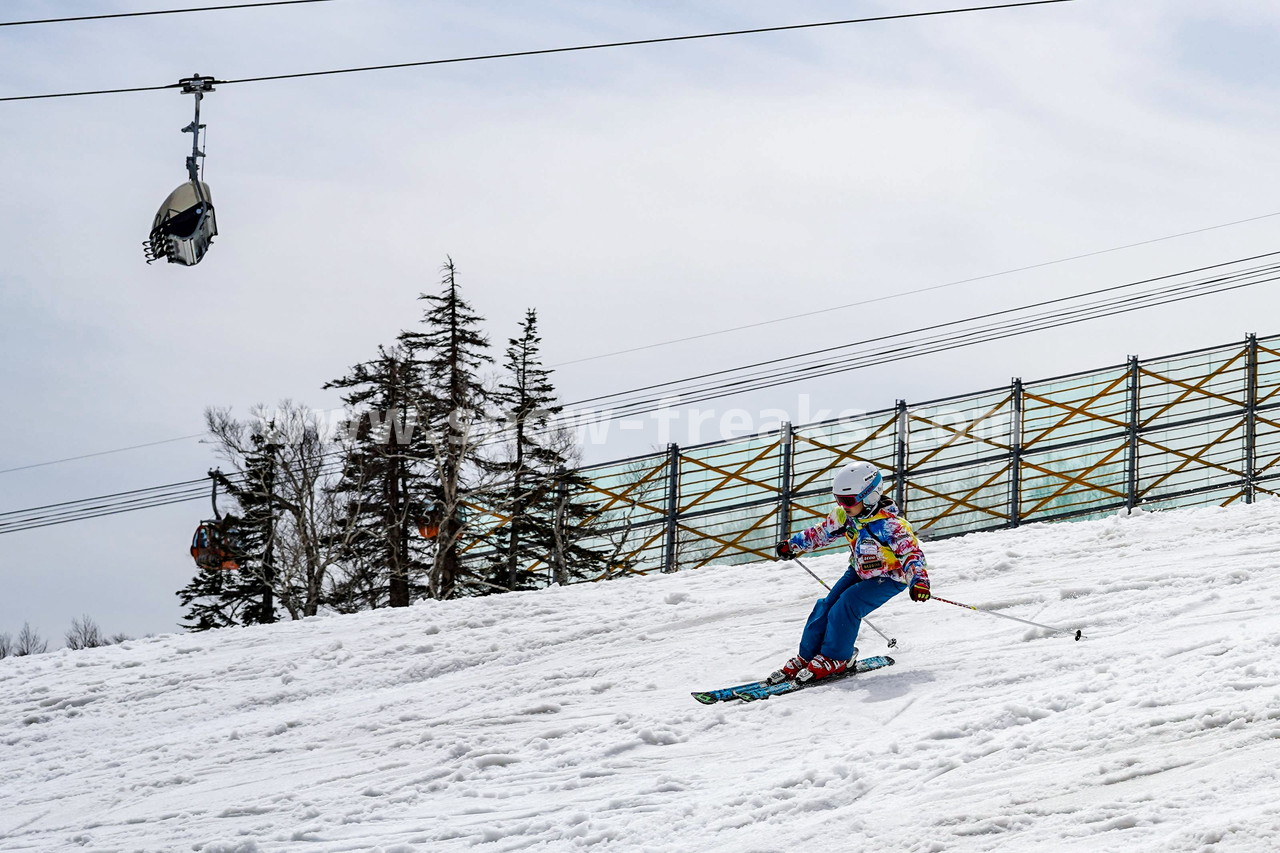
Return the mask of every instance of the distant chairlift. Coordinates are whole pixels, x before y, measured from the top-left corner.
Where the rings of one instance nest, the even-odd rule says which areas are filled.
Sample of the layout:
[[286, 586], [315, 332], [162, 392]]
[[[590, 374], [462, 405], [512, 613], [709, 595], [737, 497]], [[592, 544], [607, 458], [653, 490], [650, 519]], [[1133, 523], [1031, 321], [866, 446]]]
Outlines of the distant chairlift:
[[200, 132], [206, 126], [200, 123], [200, 106], [204, 93], [213, 91], [214, 78], [197, 75], [180, 81], [182, 93], [195, 95], [195, 116], [193, 122], [181, 131], [193, 135], [192, 153], [186, 161], [189, 180], [172, 191], [155, 216], [149, 238], [143, 245], [148, 264], [163, 258], [170, 262], [194, 267], [203, 258], [218, 230], [209, 186], [201, 180], [201, 164], [205, 154], [200, 148]]
[[231, 571], [239, 570], [239, 519], [232, 514], [222, 515], [217, 508], [217, 472], [209, 471], [213, 483], [213, 491], [212, 498], [214, 518], [201, 521], [193, 536], [190, 552], [198, 567], [204, 569]]
[[417, 505], [413, 514], [415, 523], [421, 537], [430, 540], [436, 539], [439, 533], [442, 517], [440, 505], [434, 502], [427, 506]]

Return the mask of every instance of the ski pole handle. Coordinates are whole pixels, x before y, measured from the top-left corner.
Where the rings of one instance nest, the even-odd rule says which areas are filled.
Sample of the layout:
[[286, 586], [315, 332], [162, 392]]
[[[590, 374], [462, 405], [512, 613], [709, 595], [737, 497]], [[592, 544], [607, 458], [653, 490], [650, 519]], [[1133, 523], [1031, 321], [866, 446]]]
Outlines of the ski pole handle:
[[[934, 595], [930, 599], [982, 613], [1008, 619], [1058, 633], [1071, 633], [1073, 629], [1050, 626], [1001, 613], [950, 600]], [[1082, 638], [1082, 629], [1074, 629], [1074, 639], [1078, 641]]]

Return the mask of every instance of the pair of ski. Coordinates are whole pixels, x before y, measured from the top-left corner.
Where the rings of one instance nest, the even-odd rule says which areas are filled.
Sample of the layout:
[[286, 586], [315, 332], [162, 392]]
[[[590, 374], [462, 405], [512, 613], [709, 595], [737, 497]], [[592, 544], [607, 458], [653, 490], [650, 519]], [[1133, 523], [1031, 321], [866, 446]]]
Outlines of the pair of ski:
[[806, 682], [786, 681], [772, 683], [762, 680], [741, 685], [703, 692], [693, 692], [692, 696], [699, 702], [705, 704], [736, 700], [753, 701], [834, 682], [849, 676], [894, 665], [894, 659], [887, 656], [876, 656], [857, 660], [844, 671], [819, 680]]

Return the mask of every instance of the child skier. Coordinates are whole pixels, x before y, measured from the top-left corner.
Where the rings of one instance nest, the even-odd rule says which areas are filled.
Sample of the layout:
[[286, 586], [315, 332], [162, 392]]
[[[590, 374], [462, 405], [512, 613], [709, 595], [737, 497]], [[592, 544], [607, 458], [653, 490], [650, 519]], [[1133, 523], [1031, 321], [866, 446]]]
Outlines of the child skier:
[[843, 672], [857, 654], [855, 644], [861, 619], [910, 586], [910, 597], [918, 603], [930, 599], [930, 586], [924, 554], [909, 522], [900, 516], [890, 497], [881, 493], [882, 476], [873, 464], [857, 461], [844, 466], [835, 475], [831, 489], [837, 508], [821, 523], [780, 542], [775, 550], [782, 559], [791, 559], [800, 553], [820, 549], [843, 535], [851, 546], [850, 566], [824, 599], [819, 599], [807, 620], [799, 647], [799, 654], [769, 676], [771, 684], [790, 679], [803, 682]]

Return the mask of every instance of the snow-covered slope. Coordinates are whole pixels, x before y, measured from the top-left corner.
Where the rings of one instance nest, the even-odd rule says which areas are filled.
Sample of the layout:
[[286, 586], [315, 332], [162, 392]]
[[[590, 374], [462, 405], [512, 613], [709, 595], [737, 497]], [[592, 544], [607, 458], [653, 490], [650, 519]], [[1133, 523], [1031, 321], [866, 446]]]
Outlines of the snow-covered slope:
[[[0, 661], [0, 851], [569, 851], [583, 849], [653, 851], [1275, 851], [1280, 839], [1280, 501], [1255, 506], [1148, 514], [966, 537], [928, 546], [935, 593], [1044, 623], [1084, 627], [1081, 643], [942, 603], [894, 599], [872, 621], [899, 640], [897, 667], [766, 702], [700, 707], [688, 692], [758, 678], [793, 652], [801, 622], [822, 588], [792, 564], [732, 567], [255, 628], [147, 639], [111, 648]], [[834, 581], [842, 558], [827, 556], [810, 564]], [[884, 652], [883, 641], [864, 629], [862, 654]]]

